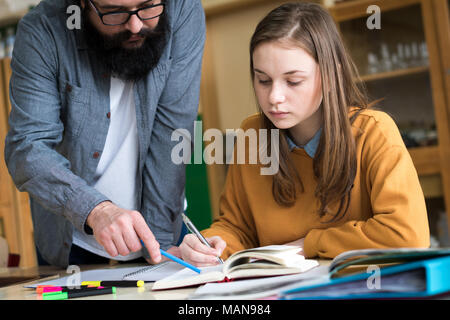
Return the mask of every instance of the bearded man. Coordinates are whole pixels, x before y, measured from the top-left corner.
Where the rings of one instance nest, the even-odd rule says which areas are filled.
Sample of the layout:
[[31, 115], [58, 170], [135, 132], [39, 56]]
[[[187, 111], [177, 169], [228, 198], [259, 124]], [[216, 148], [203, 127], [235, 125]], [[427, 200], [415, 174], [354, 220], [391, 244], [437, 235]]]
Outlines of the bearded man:
[[[49, 264], [63, 267], [72, 264], [104, 263], [110, 260], [135, 261], [144, 258], [150, 263], [161, 262], [160, 248], [179, 256], [177, 243], [181, 234], [185, 179], [185, 167], [171, 162], [171, 151], [177, 142], [171, 141], [172, 131], [183, 128], [192, 132], [198, 106], [202, 56], [205, 37], [205, 19], [201, 0], [44, 0], [21, 20], [18, 27], [12, 61], [10, 130], [6, 138], [5, 157], [9, 171], [18, 189], [29, 193], [38, 259], [40, 264]], [[69, 6], [78, 5], [81, 11], [81, 29], [70, 30], [67, 25]]]

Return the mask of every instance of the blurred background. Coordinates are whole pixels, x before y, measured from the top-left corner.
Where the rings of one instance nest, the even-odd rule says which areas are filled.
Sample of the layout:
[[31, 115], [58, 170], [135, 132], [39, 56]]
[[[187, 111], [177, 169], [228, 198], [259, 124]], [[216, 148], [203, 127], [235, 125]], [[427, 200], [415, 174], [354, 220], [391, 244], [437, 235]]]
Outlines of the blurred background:
[[[431, 241], [432, 246], [449, 246], [450, 184], [450, 0], [315, 0], [328, 9], [336, 21], [349, 51], [359, 69], [361, 79], [366, 85], [372, 100], [383, 99], [378, 105], [393, 117], [399, 127], [417, 170], [426, 199], [432, 236]], [[217, 128], [222, 132], [225, 140], [226, 129], [237, 129], [246, 117], [257, 112], [249, 74], [249, 41], [258, 21], [274, 8], [289, 1], [267, 0], [202, 0], [207, 20], [207, 40], [204, 54], [200, 104], [198, 119], [202, 121], [202, 129]], [[15, 32], [18, 21], [34, 6], [38, 4], [39, 0], [0, 0], [0, 246], [0, 250], [7, 250], [7, 257], [0, 255], [0, 267], [8, 265], [35, 266], [36, 261], [32, 226], [27, 194], [18, 192], [10, 178], [3, 157], [4, 139], [8, 130], [7, 118], [10, 108], [8, 93], [10, 71], [10, 57], [13, 49]], [[191, 164], [187, 166], [187, 179], [186, 194], [189, 203], [187, 213], [199, 229], [206, 228], [219, 213], [218, 204], [225, 180], [227, 164], [206, 165], [203, 160], [202, 164]], [[367, 12], [368, 6], [376, 5], [380, 10], [380, 28], [368, 28], [367, 21], [375, 12]], [[202, 143], [201, 137], [197, 137], [195, 143]]]

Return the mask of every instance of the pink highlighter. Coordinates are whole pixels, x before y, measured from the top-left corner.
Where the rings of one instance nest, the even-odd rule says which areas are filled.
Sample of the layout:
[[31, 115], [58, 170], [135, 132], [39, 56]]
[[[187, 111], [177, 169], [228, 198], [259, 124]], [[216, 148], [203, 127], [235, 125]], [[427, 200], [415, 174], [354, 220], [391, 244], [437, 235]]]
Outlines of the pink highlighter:
[[[67, 287], [53, 286], [47, 286], [49, 287], [38, 288], [41, 290], [36, 290], [37, 293], [42, 293], [59, 292], [63, 292], [67, 291], [72, 290]], [[80, 289], [93, 288], [101, 289], [104, 287], [100, 287], [83, 285], [79, 287]], [[75, 287], [73, 290], [77, 290]]]

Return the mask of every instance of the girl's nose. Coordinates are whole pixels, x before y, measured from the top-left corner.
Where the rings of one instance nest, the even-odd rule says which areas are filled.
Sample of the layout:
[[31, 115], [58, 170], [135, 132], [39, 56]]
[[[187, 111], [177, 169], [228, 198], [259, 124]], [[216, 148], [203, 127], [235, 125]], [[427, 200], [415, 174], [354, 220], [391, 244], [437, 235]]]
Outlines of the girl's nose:
[[272, 86], [269, 98], [270, 102], [272, 105], [276, 105], [284, 102], [285, 100], [285, 94], [282, 88], [274, 83]]

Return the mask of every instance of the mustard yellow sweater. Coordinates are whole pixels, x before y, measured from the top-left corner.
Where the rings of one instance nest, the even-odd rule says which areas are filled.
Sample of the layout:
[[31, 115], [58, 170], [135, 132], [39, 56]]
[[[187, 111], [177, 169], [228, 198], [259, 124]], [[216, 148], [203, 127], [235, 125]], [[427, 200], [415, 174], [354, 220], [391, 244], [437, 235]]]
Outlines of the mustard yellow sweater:
[[[282, 244], [304, 238], [304, 253], [308, 257], [332, 258], [344, 251], [367, 248], [410, 247], [429, 247], [429, 228], [424, 198], [415, 168], [394, 121], [384, 112], [373, 110], [364, 110], [355, 120], [352, 127], [356, 143], [357, 170], [348, 211], [342, 220], [331, 223], [323, 223], [331, 218], [327, 214], [323, 219], [317, 214], [319, 202], [314, 195], [317, 182], [313, 172], [313, 159], [301, 148], [294, 149], [291, 153], [291, 158], [300, 175], [305, 189], [303, 193], [298, 192], [295, 205], [288, 208], [278, 205], [272, 195], [272, 176], [260, 175], [260, 165], [244, 164], [234, 164], [230, 165], [223, 193], [220, 200], [220, 215], [209, 228], [201, 232], [206, 238], [217, 234], [226, 241], [227, 247], [221, 257], [225, 259], [234, 252], [243, 249], [274, 244]], [[242, 129], [259, 128], [259, 116], [255, 115], [246, 119], [242, 125]]]

